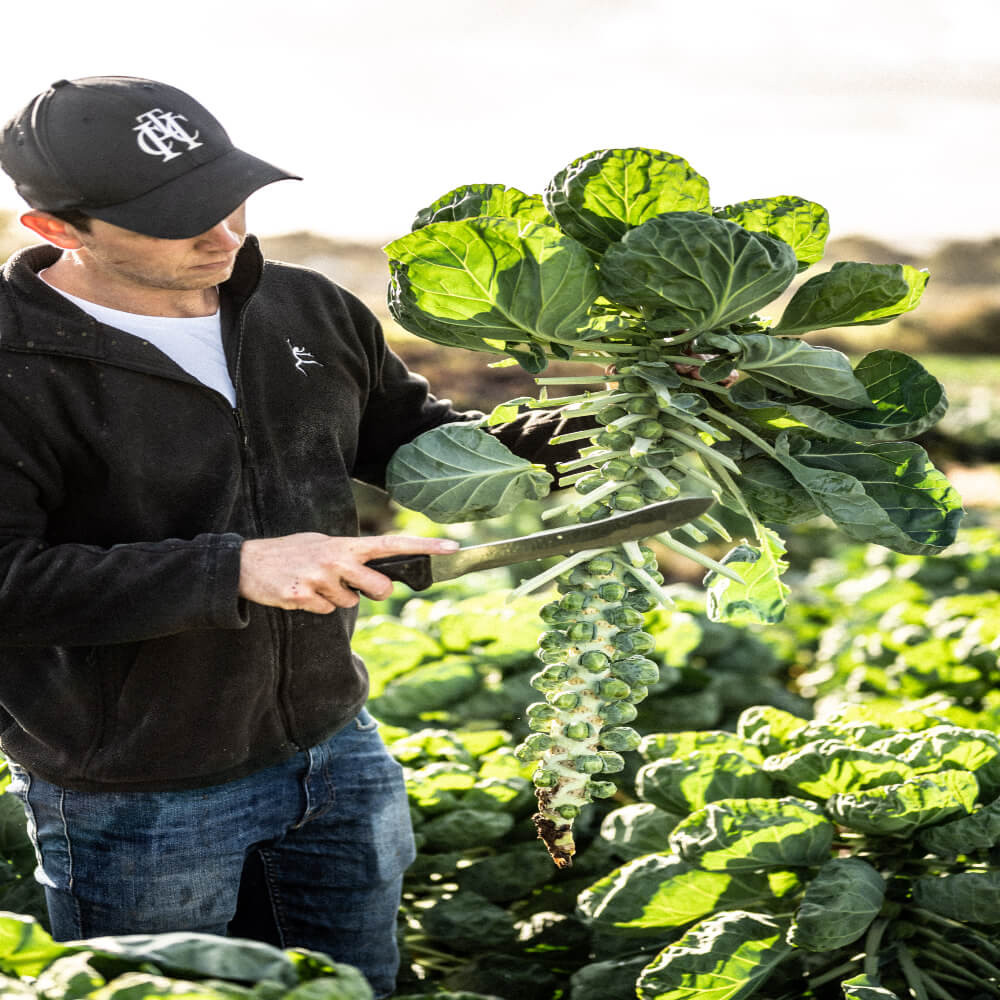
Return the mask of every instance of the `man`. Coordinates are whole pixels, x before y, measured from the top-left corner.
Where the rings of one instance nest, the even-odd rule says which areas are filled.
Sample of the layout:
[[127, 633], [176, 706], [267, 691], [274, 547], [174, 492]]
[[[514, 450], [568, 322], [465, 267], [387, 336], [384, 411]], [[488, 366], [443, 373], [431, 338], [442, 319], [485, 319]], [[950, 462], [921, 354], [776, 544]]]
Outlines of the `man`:
[[[0, 741], [25, 806], [56, 938], [177, 930], [256, 934], [283, 946], [310, 947], [362, 968], [379, 997], [392, 992], [397, 964], [395, 929], [402, 875], [414, 854], [404, 787], [364, 707], [367, 675], [349, 646], [359, 592], [384, 600], [393, 585], [364, 563], [378, 555], [448, 551], [448, 541], [396, 536], [359, 538], [350, 479], [382, 484], [386, 464], [397, 447], [437, 424], [469, 417], [438, 398], [387, 349], [374, 316], [352, 295], [311, 271], [265, 261], [245, 227], [245, 201], [258, 187], [294, 176], [235, 148], [218, 122], [191, 97], [162, 83], [124, 76], [57, 82], [12, 119], [0, 136], [0, 163], [31, 207], [21, 221], [46, 242], [13, 256], [0, 278]], [[539, 439], [539, 428], [519, 429], [518, 451], [529, 454]]]

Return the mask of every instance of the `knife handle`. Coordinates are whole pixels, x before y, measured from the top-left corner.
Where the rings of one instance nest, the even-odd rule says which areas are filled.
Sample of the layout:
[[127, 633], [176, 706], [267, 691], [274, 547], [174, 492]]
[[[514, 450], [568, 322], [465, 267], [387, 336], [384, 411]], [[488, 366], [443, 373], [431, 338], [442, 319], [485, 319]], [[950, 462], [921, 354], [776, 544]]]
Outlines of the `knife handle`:
[[369, 561], [365, 565], [383, 574], [393, 580], [401, 582], [415, 590], [424, 590], [430, 587], [433, 582], [430, 557], [425, 554], [409, 554], [377, 558]]

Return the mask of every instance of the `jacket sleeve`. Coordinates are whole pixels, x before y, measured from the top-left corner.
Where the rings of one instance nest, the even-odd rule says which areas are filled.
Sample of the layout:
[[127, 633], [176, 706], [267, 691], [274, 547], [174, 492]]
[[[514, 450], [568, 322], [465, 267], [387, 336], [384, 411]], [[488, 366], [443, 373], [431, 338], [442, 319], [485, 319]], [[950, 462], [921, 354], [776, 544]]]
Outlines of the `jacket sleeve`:
[[9, 401], [0, 408], [0, 646], [96, 645], [135, 641], [200, 628], [242, 628], [246, 623], [246, 607], [237, 597], [241, 538], [237, 535], [216, 534], [105, 547], [49, 540], [47, 511], [63, 490], [58, 464], [38, 430]]

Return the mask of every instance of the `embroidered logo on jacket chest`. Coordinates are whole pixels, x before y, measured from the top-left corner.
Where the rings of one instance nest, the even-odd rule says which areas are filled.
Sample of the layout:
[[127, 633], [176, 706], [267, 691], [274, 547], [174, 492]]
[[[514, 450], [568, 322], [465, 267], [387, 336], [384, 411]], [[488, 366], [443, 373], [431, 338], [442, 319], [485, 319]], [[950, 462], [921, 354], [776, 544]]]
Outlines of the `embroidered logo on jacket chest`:
[[302, 375], [308, 375], [305, 366], [312, 365], [324, 366], [321, 362], [315, 359], [312, 353], [305, 348], [293, 345], [290, 340], [286, 338], [286, 342], [290, 350], [295, 361], [295, 367]]

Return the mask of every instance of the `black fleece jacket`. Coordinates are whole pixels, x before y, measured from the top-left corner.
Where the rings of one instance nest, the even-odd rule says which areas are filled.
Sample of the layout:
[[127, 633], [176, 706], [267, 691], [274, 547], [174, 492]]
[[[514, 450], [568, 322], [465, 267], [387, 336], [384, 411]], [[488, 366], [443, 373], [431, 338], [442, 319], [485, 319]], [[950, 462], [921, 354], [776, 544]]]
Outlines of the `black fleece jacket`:
[[[241, 541], [313, 530], [340, 537], [358, 533], [351, 478], [382, 486], [386, 464], [397, 447], [433, 426], [470, 417], [439, 398], [385, 346], [376, 318], [356, 298], [314, 271], [264, 260], [251, 236], [223, 290], [225, 351], [237, 394], [236, 408], [138, 337], [98, 323], [48, 286], [36, 274], [59, 256], [51, 246], [34, 247], [13, 256], [0, 276], [0, 750], [32, 772], [63, 787], [97, 790], [166, 789], [205, 786], [244, 776], [327, 738], [355, 716], [367, 697], [367, 673], [349, 645], [356, 612], [342, 609], [326, 616], [261, 607], [237, 596]], [[519, 423], [505, 432], [506, 443], [527, 458], [544, 461], [553, 417]]]

